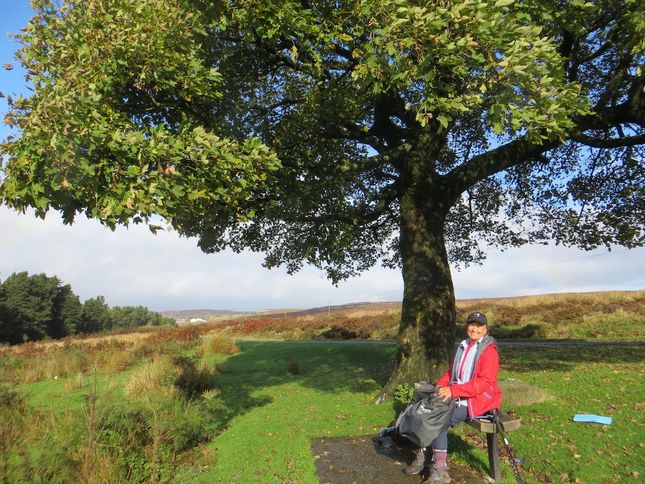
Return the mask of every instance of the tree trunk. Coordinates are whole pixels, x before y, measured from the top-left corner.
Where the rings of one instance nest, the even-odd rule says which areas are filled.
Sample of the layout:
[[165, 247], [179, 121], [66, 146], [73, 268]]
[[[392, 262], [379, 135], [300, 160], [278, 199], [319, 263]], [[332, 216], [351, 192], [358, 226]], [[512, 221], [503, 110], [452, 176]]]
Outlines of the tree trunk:
[[454, 351], [456, 312], [454, 292], [444, 239], [444, 228], [447, 200], [429, 191], [425, 190], [412, 191], [401, 198], [400, 254], [402, 259], [402, 270], [404, 290], [401, 319], [398, 338], [398, 350], [395, 367], [389, 380], [376, 399], [380, 402], [391, 398], [399, 384], [424, 380], [435, 382], [448, 367], [449, 361]]

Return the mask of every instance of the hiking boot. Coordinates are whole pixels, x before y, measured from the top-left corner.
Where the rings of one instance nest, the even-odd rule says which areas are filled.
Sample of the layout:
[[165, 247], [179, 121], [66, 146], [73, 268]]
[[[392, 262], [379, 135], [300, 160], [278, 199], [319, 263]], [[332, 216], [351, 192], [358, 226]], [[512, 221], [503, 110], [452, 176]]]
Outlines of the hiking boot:
[[433, 465], [430, 471], [429, 475], [426, 479], [422, 481], [422, 484], [447, 484], [451, 482], [447, 467], [441, 468], [437, 467]]
[[425, 466], [425, 460], [426, 458], [425, 453], [425, 449], [421, 448], [415, 451], [415, 458], [413, 462], [403, 469], [403, 472], [408, 475], [415, 475], [421, 473]]

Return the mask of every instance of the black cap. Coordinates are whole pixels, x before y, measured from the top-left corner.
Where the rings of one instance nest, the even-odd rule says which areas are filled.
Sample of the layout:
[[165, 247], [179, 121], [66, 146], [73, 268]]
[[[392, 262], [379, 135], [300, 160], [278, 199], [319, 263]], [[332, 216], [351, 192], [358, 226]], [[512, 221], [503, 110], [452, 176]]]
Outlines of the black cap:
[[486, 315], [480, 312], [475, 312], [473, 313], [472, 313], [467, 317], [466, 324], [473, 323], [484, 325], [487, 325], [487, 320]]

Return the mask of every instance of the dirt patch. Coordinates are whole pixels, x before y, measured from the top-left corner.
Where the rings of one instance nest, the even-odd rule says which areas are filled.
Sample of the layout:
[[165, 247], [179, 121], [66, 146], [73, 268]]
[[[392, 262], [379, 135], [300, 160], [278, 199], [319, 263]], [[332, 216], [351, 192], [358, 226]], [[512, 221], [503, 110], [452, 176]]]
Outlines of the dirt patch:
[[[357, 437], [338, 437], [324, 438], [313, 440], [311, 446], [315, 461], [316, 471], [320, 483], [346, 484], [361, 483], [395, 484], [400, 483], [418, 483], [423, 480], [423, 476], [408, 476], [403, 473], [403, 468], [413, 460], [413, 447], [395, 443], [391, 448], [381, 448], [376, 446], [372, 436], [359, 436]], [[450, 468], [450, 475], [454, 483], [466, 483], [471, 484], [488, 482], [487, 477], [478, 474], [470, 469], [451, 463]]]

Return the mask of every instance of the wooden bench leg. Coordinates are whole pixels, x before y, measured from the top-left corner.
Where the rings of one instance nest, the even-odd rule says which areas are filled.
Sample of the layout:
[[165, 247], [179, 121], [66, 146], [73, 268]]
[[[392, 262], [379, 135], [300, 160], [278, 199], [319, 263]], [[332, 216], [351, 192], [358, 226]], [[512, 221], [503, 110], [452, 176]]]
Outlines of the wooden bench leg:
[[487, 444], [489, 461], [489, 476], [496, 481], [499, 481], [501, 478], [501, 471], [499, 451], [498, 445], [495, 433], [486, 433], [487, 440]]

